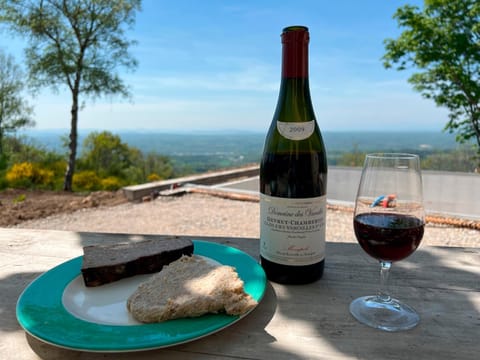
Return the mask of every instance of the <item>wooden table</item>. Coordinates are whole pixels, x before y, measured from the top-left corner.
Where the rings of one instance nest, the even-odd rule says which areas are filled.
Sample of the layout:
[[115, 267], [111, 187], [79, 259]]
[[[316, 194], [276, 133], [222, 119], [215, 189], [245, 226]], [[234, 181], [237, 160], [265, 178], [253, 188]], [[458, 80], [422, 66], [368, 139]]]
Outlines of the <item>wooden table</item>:
[[[0, 229], [0, 359], [7, 359], [180, 359], [389, 359], [477, 359], [480, 353], [480, 248], [422, 247], [408, 259], [395, 265], [391, 277], [391, 289], [394, 294], [416, 308], [421, 317], [421, 323], [413, 330], [396, 333], [384, 332], [366, 327], [353, 319], [348, 310], [349, 303], [357, 296], [375, 293], [378, 282], [378, 264], [364, 253], [356, 243], [328, 243], [326, 267], [323, 279], [315, 283], [302, 286], [286, 286], [269, 283], [264, 299], [252, 313], [229, 328], [199, 340], [165, 349], [132, 353], [102, 354], [65, 350], [44, 343], [25, 334], [16, 321], [15, 306], [20, 293], [37, 276], [68, 259], [82, 254], [82, 246], [102, 242], [128, 241], [141, 235], [127, 235], [15, 229]], [[258, 258], [258, 239], [234, 238], [207, 238], [207, 240], [236, 247]]]

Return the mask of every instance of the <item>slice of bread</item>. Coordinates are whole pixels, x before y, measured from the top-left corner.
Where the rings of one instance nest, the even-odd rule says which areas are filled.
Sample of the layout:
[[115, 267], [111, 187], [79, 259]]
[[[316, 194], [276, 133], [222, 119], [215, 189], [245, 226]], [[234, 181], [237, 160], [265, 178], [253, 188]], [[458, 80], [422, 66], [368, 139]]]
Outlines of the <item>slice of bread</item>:
[[146, 323], [157, 322], [186, 317], [197, 317], [207, 313], [215, 313], [224, 312], [231, 315], [241, 315], [254, 308], [258, 304], [251, 296], [244, 291], [243, 284], [234, 267], [223, 265], [218, 265], [199, 256], [183, 256], [178, 260], [168, 265], [161, 271], [142, 283], [127, 301], [127, 308], [138, 321]]
[[178, 259], [183, 255], [189, 255], [193, 254], [194, 247], [192, 241], [188, 239], [172, 238], [166, 239], [159, 239], [140, 241], [129, 243], [122, 243], [111, 245], [97, 245], [87, 246], [83, 248], [84, 253], [81, 271], [86, 286], [89, 287], [97, 286], [113, 282], [128, 277], [141, 274], [147, 274], [160, 271], [164, 266]]

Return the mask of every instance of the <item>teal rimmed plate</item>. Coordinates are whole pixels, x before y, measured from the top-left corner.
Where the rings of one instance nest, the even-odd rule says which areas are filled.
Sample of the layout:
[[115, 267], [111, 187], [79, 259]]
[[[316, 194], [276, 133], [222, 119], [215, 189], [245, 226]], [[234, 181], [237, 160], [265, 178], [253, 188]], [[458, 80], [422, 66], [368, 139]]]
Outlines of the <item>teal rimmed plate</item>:
[[[118, 301], [121, 294], [144, 279], [142, 276], [122, 280], [115, 285], [105, 285], [92, 290], [81, 285], [80, 272], [82, 257], [78, 257], [61, 264], [44, 273], [30, 284], [19, 297], [16, 310], [18, 321], [27, 333], [43, 341], [60, 347], [77, 350], [100, 352], [118, 352], [148, 350], [176, 345], [198, 339], [226, 328], [246, 316], [231, 316], [223, 314], [210, 314], [196, 318], [181, 319], [151, 324], [139, 324], [129, 319], [121, 320], [124, 314], [120, 314], [125, 308], [126, 297]], [[249, 255], [235, 248], [205, 241], [194, 240], [194, 253], [209, 258], [222, 264], [234, 266], [244, 283], [245, 291], [260, 303], [266, 287], [266, 276], [261, 266]], [[89, 303], [88, 299], [96, 297], [95, 301]], [[99, 306], [98, 299], [104, 303]]]

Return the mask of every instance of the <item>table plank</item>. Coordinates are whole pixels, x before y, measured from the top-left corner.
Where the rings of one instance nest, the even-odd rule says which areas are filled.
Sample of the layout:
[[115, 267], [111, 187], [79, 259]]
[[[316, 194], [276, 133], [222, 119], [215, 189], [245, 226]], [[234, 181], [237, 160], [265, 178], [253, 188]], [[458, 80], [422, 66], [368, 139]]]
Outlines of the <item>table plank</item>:
[[[155, 358], [182, 359], [351, 359], [412, 359], [474, 359], [480, 351], [480, 248], [422, 247], [409, 258], [394, 265], [391, 278], [392, 293], [416, 308], [421, 315], [421, 323], [413, 330], [397, 333], [388, 333], [369, 328], [355, 321], [348, 312], [348, 304], [356, 297], [376, 292], [378, 282], [378, 264], [361, 251], [359, 245], [348, 243], [327, 243], [327, 258], [324, 277], [316, 283], [299, 286], [269, 285], [264, 298], [257, 308], [243, 320], [218, 333], [196, 341], [170, 348], [129, 354], [97, 354], [60, 349], [24, 335], [15, 318], [15, 302], [21, 292], [33, 278], [68, 259], [82, 254], [82, 246], [103, 242], [133, 241], [156, 236], [148, 236], [121, 234], [83, 233], [41, 230], [0, 229], [0, 310], [2, 314], [0, 341], [0, 352], [8, 359], [65, 359], [146, 359]], [[258, 239], [207, 237], [194, 237], [239, 248], [258, 259]]]

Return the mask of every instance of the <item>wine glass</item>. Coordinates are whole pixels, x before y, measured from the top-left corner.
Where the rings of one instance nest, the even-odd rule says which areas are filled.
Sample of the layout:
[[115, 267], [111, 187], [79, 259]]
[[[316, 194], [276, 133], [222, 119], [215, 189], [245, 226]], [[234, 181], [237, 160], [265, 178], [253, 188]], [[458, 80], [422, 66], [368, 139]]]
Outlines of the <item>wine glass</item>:
[[419, 316], [413, 308], [391, 297], [387, 289], [388, 274], [393, 262], [401, 260], [412, 254], [418, 247], [423, 237], [425, 220], [422, 190], [422, 183], [419, 157], [413, 154], [395, 153], [377, 153], [366, 156], [356, 199], [353, 224], [356, 237], [363, 250], [380, 262], [381, 269], [380, 276], [380, 288], [377, 295], [365, 296], [355, 299], [350, 305], [350, 312], [359, 321], [372, 327], [388, 331], [395, 331], [411, 329], [419, 323]]

